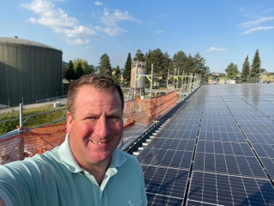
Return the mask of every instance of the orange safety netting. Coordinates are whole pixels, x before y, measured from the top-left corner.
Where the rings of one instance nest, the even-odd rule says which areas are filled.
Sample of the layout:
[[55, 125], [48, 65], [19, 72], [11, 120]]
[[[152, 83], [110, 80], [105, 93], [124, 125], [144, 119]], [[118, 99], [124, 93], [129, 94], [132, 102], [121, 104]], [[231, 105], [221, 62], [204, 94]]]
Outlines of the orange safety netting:
[[[64, 141], [66, 133], [66, 123], [57, 124], [49, 125], [34, 129], [29, 129], [23, 130], [20, 134], [4, 139], [0, 139], [0, 164], [5, 164], [17, 160], [22, 160], [26, 157], [30, 157], [36, 154], [42, 154], [47, 151], [50, 150], [59, 145]], [[137, 123], [148, 125], [154, 120], [156, 120], [168, 111], [175, 106], [178, 99], [178, 96], [176, 92], [172, 92], [162, 96], [154, 97], [150, 99], [138, 99], [138, 102], [134, 100], [129, 101], [125, 102], [123, 118], [124, 124], [124, 128], [128, 127], [136, 122]]]

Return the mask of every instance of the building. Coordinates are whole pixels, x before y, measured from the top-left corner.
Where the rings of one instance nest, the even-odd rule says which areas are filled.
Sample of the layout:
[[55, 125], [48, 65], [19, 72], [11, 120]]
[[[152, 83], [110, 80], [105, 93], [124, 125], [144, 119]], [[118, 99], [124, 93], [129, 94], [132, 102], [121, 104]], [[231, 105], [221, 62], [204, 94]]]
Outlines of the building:
[[0, 104], [12, 106], [16, 106], [20, 103], [29, 104], [34, 103], [38, 100], [61, 96], [63, 93], [62, 78], [63, 80], [62, 57], [62, 51], [46, 45], [29, 40], [23, 39], [16, 37], [12, 38], [4, 37], [0, 37]]

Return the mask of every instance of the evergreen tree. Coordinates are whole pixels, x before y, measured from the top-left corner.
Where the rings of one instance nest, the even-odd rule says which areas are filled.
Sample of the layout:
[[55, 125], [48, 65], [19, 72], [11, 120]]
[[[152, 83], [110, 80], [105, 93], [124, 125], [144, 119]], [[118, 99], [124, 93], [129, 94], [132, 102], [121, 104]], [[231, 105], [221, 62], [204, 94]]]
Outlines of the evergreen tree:
[[[179, 73], [182, 74], [185, 69], [184, 68], [185, 64], [187, 60], [187, 56], [186, 55], [183, 51], [178, 51], [180, 52], [175, 53], [173, 57], [172, 61], [174, 68], [179, 69]], [[172, 75], [172, 72], [171, 73]], [[177, 73], [176, 74], [177, 76]]]
[[128, 53], [127, 59], [125, 65], [123, 76], [124, 81], [125, 85], [129, 86], [131, 78], [131, 63], [132, 65], [131, 53]]
[[113, 78], [117, 83], [121, 83], [121, 72], [119, 67], [118, 65], [114, 71]]
[[68, 66], [63, 64], [63, 78], [67, 79], [66, 78], [66, 71], [67, 73]]
[[235, 80], [237, 76], [238, 72], [239, 74], [238, 67], [236, 64], [232, 63], [230, 63], [227, 67], [225, 71], [226, 71], [227, 75], [228, 80], [229, 79], [233, 79]]
[[94, 66], [92, 65], [88, 65], [87, 69], [86, 70], [87, 73], [84, 74], [91, 74], [95, 72]]
[[82, 63], [80, 62], [79, 62], [76, 67], [75, 70], [75, 78], [78, 79], [82, 76], [83, 76], [84, 72]]
[[145, 62], [145, 58], [144, 55], [140, 49], [138, 49], [133, 60], [136, 61], [138, 61]]
[[251, 68], [250, 75], [251, 82], [255, 82], [255, 83], [259, 82], [260, 73], [261, 69], [261, 61], [259, 53], [259, 50], [257, 49], [254, 56]]
[[79, 64], [80, 63], [82, 64], [83, 74], [88, 74], [90, 73], [89, 66], [87, 60], [79, 58], [75, 59], [73, 62], [74, 68], [78, 68], [77, 67]]
[[194, 57], [194, 61], [196, 66], [200, 66], [204, 67], [206, 63], [206, 60], [198, 53], [200, 52], [196, 53]]
[[[184, 71], [188, 73], [193, 73], [191, 74], [195, 73], [196, 67], [195, 60], [190, 53], [187, 57], [186, 61], [184, 65]], [[182, 74], [181, 72], [180, 74]]]
[[241, 76], [242, 82], [248, 82], [249, 80], [250, 69], [250, 65], [248, 55], [245, 59], [245, 61], [242, 68], [242, 72]]
[[69, 81], [73, 79], [75, 79], [75, 75], [73, 63], [70, 59], [66, 73], [66, 79]]
[[[165, 68], [163, 63], [164, 61], [164, 55], [161, 50], [161, 49], [158, 48], [152, 51], [150, 49], [149, 53], [146, 56], [146, 64], [147, 74], [151, 74], [152, 65], [153, 63], [153, 82], [157, 82], [162, 81], [162, 78], [161, 78], [164, 73], [167, 73], [167, 71], [165, 71]], [[154, 86], [154, 83], [153, 84]]]
[[166, 51], [163, 55], [163, 63], [162, 61], [163, 66], [162, 64], [163, 67], [162, 80], [165, 81], [167, 80], [168, 76], [167, 77], [168, 73], [169, 68], [170, 70], [171, 64], [171, 59], [168, 53]]
[[193, 59], [195, 66], [193, 73], [197, 73], [199, 74], [204, 73], [205, 63], [206, 65], [206, 60], [198, 53], [196, 53]]
[[102, 55], [100, 59], [99, 66], [99, 73], [102, 74], [110, 76], [112, 76], [112, 71], [111, 67], [110, 60], [109, 56], [106, 53]]

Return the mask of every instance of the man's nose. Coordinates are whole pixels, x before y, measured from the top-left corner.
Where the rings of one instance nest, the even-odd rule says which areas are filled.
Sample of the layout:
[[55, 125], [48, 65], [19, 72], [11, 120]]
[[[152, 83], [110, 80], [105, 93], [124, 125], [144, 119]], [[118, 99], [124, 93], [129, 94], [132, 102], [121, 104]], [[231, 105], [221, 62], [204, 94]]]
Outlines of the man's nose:
[[107, 136], [109, 133], [109, 128], [107, 122], [107, 118], [105, 116], [101, 116], [97, 121], [96, 128], [96, 133], [99, 137], [103, 138]]

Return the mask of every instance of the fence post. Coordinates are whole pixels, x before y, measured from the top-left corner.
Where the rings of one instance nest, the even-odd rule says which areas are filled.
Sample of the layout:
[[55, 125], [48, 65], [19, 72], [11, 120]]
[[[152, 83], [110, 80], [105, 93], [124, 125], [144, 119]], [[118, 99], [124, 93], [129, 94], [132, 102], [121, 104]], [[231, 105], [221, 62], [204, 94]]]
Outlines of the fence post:
[[19, 149], [18, 153], [19, 151], [19, 160], [23, 160], [24, 158], [24, 137], [20, 137], [18, 151]]
[[24, 127], [23, 122], [23, 103], [20, 103], [19, 106], [19, 127], [22, 128]]

